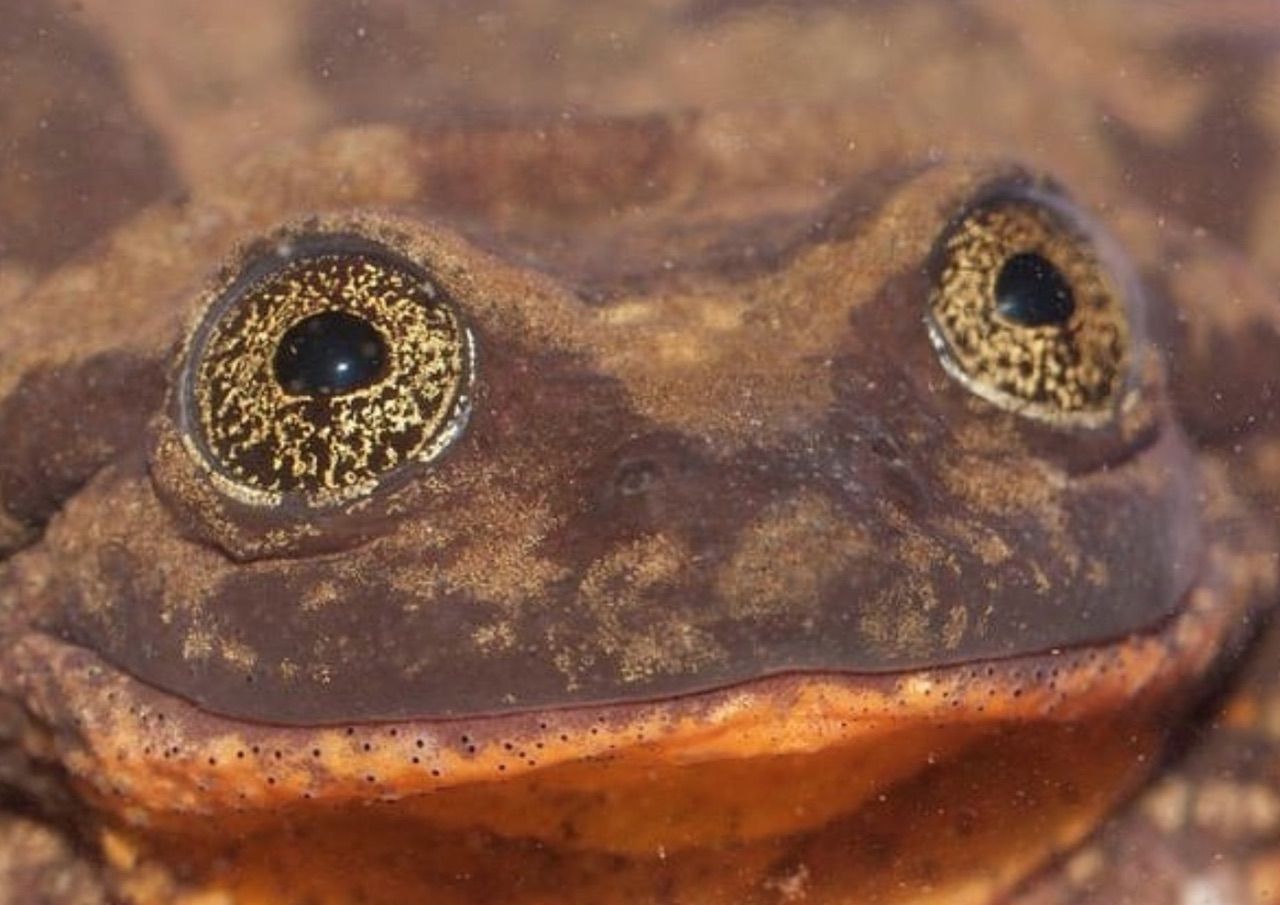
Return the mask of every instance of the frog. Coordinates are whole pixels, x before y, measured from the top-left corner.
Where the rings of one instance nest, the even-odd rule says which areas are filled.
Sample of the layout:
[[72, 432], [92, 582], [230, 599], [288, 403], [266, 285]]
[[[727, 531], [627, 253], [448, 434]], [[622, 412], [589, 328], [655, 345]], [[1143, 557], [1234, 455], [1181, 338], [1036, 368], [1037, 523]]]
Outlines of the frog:
[[210, 903], [1076, 902], [1272, 901], [1275, 894], [1276, 632], [1280, 467], [1280, 310], [1272, 278], [1222, 233], [1182, 223], [1095, 171], [1099, 147], [1121, 156], [1138, 134], [1109, 124], [1106, 139], [1036, 154], [969, 121], [914, 115], [902, 98], [860, 97], [781, 110], [771, 105], [450, 123], [343, 124], [251, 156], [118, 222], [98, 244], [46, 267], [0, 313], [7, 351], [0, 363], [0, 687], [5, 708], [5, 782], [17, 816], [4, 872], [14, 900]]

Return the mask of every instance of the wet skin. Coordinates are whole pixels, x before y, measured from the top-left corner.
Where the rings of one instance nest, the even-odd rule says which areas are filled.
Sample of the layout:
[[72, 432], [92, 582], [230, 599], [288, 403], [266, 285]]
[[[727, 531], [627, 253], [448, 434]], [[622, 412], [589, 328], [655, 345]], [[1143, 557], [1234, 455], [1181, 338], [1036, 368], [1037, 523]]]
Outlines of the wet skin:
[[1226, 246], [1115, 197], [1102, 218], [1047, 172], [992, 155], [846, 154], [872, 110], [848, 109], [799, 115], [780, 146], [770, 112], [440, 130], [363, 127], [253, 159], [186, 199], [153, 207], [0, 312], [0, 433], [0, 538], [1, 687], [14, 708], [16, 785], [76, 832], [114, 894], [133, 902], [195, 902], [219, 892], [238, 902], [737, 902], [993, 902], [1086, 835], [1147, 777], [1190, 707], [1213, 689], [1276, 598], [1279, 306], [1269, 284]]

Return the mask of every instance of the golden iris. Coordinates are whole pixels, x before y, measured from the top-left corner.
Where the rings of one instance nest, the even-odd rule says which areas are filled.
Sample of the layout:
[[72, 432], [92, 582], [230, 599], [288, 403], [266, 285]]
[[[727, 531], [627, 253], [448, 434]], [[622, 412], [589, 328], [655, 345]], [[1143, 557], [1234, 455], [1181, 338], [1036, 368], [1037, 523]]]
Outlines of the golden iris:
[[1128, 371], [1130, 332], [1125, 302], [1088, 237], [1053, 206], [1034, 198], [1000, 197], [970, 208], [944, 235], [937, 249], [934, 283], [929, 300], [929, 322], [932, 336], [949, 371], [975, 393], [993, 402], [1043, 420], [1095, 424], [1109, 420]]
[[387, 473], [406, 463], [433, 459], [458, 432], [465, 418], [471, 341], [455, 310], [423, 269], [368, 242], [335, 240], [300, 244], [289, 256], [250, 266], [214, 308], [211, 320], [195, 335], [188, 374], [188, 410], [204, 452], [219, 473], [259, 501], [272, 502], [287, 494], [299, 494], [313, 503], [331, 502], [367, 492]]

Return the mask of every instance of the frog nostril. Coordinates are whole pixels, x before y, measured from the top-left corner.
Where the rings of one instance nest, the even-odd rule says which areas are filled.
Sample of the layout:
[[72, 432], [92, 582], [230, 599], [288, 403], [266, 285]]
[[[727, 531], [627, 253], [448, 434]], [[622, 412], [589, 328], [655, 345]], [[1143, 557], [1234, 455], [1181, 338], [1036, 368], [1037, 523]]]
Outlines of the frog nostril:
[[899, 463], [902, 459], [902, 449], [892, 437], [882, 434], [877, 434], [870, 437], [868, 444], [870, 451], [880, 458], [892, 463]]
[[649, 459], [639, 459], [624, 462], [618, 467], [614, 480], [615, 489], [620, 496], [631, 497], [642, 495], [652, 489], [663, 478], [663, 467], [658, 463]]
[[927, 488], [921, 476], [911, 462], [906, 450], [892, 434], [874, 430], [864, 436], [865, 450], [882, 463], [875, 471], [879, 476], [881, 490], [892, 500], [909, 511], [917, 511], [927, 502]]
[[647, 522], [662, 519], [664, 515], [674, 517], [688, 507], [693, 507], [712, 481], [706, 461], [694, 443], [684, 436], [665, 432], [653, 432], [632, 437], [600, 463], [591, 483], [599, 488], [596, 504], [601, 512], [610, 512], [624, 520], [637, 519]]

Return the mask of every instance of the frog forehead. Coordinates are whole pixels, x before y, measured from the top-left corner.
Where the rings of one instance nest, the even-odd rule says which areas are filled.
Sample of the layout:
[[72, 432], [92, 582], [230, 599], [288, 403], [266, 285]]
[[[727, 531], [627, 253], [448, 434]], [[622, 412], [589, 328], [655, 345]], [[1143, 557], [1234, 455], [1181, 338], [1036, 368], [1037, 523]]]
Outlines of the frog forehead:
[[[236, 719], [303, 724], [460, 716], [654, 699], [790, 673], [896, 673], [1106, 642], [1155, 626], [1179, 611], [1201, 563], [1194, 466], [1182, 435], [1168, 423], [1156, 362], [1136, 363], [1128, 405], [1100, 428], [1043, 424], [977, 398], [943, 369], [925, 321], [932, 252], [949, 222], [995, 184], [1025, 190], [1034, 181], [1007, 165], [942, 164], [893, 174], [843, 173], [842, 190], [761, 195], [749, 179], [696, 193], [668, 158], [634, 154], [609, 168], [613, 137], [569, 168], [539, 157], [548, 186], [526, 179], [501, 197], [522, 194], [529, 206], [513, 211], [460, 174], [476, 147], [405, 146], [399, 137], [356, 132], [303, 153], [303, 183], [245, 202], [245, 187], [137, 228], [158, 294], [140, 314], [146, 330], [87, 361], [156, 362], [169, 381], [147, 414], [150, 427], [75, 493], [23, 561], [41, 589], [40, 625], [154, 686]], [[475, 348], [465, 424], [441, 454], [362, 495], [322, 507], [244, 497], [215, 477], [180, 413], [192, 341], [236, 277], [274, 247], [355, 237], [418, 265], [452, 303]], [[137, 300], [139, 254], [127, 241], [88, 272], [120, 294], [123, 313], [98, 328], [107, 337]], [[212, 278], [188, 246], [199, 228], [229, 252]], [[1141, 294], [1122, 277], [1136, 339], [1141, 342]], [[660, 191], [618, 181], [653, 169]], [[153, 310], [183, 298], [181, 319]]]

